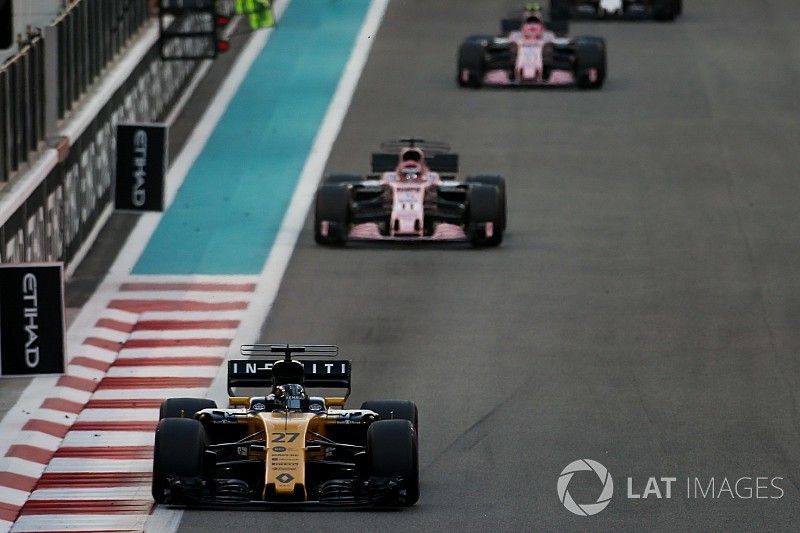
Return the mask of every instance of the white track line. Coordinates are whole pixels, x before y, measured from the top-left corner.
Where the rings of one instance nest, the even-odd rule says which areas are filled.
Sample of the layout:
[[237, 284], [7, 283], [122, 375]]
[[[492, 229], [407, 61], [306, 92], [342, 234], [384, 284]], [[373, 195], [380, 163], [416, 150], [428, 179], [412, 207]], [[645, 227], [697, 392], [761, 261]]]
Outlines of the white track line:
[[129, 338], [134, 340], [139, 339], [168, 339], [172, 340], [179, 339], [218, 339], [231, 340], [235, 334], [236, 329], [170, 329], [168, 330], [139, 330], [133, 331]]
[[47, 489], [39, 489], [31, 494], [31, 500], [94, 500], [98, 499], [121, 500], [145, 500], [151, 498], [151, 487], [148, 485], [144, 486], [109, 487], [99, 488], [69, 488]]
[[159, 409], [135, 408], [109, 409], [87, 408], [82, 411], [78, 418], [79, 422], [96, 421], [123, 421], [127, 422], [140, 421], [154, 421], [159, 419]]
[[55, 451], [59, 446], [61, 442], [60, 438], [47, 434], [36, 431], [22, 431], [20, 434], [21, 438], [19, 442], [23, 442], [27, 445], [38, 447], [44, 449]]
[[59, 424], [66, 426], [70, 426], [77, 417], [75, 414], [50, 409], [42, 408], [35, 413], [35, 420], [42, 420]]
[[[271, 309], [311, 204], [317, 185], [349, 107], [359, 79], [367, 60], [372, 43], [385, 13], [389, 0], [373, 0], [356, 41], [351, 55], [306, 162], [270, 254], [259, 277], [260, 281], [257, 289], [251, 300], [250, 307], [231, 345], [229, 356], [237, 356], [239, 346], [257, 339], [262, 325]], [[144, 531], [161, 532], [174, 532], [179, 528], [182, 511], [156, 506], [147, 523]], [[219, 405], [225, 405], [227, 398], [226, 365], [222, 365], [208, 392], [208, 397], [216, 400]]]
[[154, 444], [154, 434], [151, 432], [121, 431], [70, 431], [66, 436], [61, 447], [83, 447], [106, 446], [112, 447], [121, 446], [149, 446]]
[[120, 367], [113, 367], [109, 369], [108, 377], [182, 377], [205, 378], [211, 378], [215, 377], [219, 370], [219, 366], [167, 366], [156, 365], [152, 366]]
[[124, 473], [129, 472], [152, 472], [153, 461], [149, 459], [132, 460], [128, 459], [119, 460], [113, 459], [73, 458], [65, 458], [57, 457], [52, 459], [46, 470], [47, 473], [78, 473], [95, 472], [99, 473], [106, 472]]
[[[69, 400], [70, 401], [78, 403], [86, 403], [93, 393], [61, 386], [55, 387], [48, 390], [45, 396], [40, 397], [40, 404], [42, 398], [46, 398], [50, 397]], [[27, 417], [30, 418], [30, 412]]]
[[[252, 298], [250, 307], [231, 345], [229, 356], [238, 356], [238, 346], [257, 340], [262, 325], [272, 306], [304, 223], [324, 168], [348, 110], [359, 79], [367, 60], [373, 42], [390, 0], [373, 0], [355, 42], [354, 47], [306, 162], [267, 261], [259, 276], [258, 288]], [[209, 397], [223, 404], [227, 401], [226, 370], [223, 366], [209, 391]]]
[[[221, 282], [219, 275], [203, 274], [180, 275], [169, 274], [158, 276], [158, 282], [163, 283], [168, 283], [172, 282], [181, 283], [208, 283], [212, 284]], [[225, 275], [223, 282], [227, 284], [256, 283], [259, 280], [257, 275]], [[133, 283], [149, 283], [153, 282], [153, 276], [145, 274], [131, 274], [126, 278], [126, 282]]]
[[191, 300], [209, 302], [237, 302], [249, 300], [253, 294], [251, 291], [170, 291], [156, 290], [147, 292], [133, 291], [120, 291], [115, 299], [118, 300], [145, 300], [149, 301], [166, 300]]
[[45, 466], [41, 464], [14, 457], [2, 457], [0, 460], [0, 466], [3, 470], [7, 470], [15, 473], [16, 474], [37, 478], [41, 475], [41, 473]]
[[74, 354], [74, 356], [79, 356], [106, 362], [109, 363], [116, 359], [116, 353], [97, 347], [89, 345], [81, 345], [80, 351]]
[[[29, 515], [20, 517], [14, 525], [13, 532], [56, 531], [73, 531], [77, 532], [106, 531], [137, 531], [143, 528], [147, 516], [138, 514], [132, 515], [120, 514], [114, 515], [113, 522], [109, 520], [109, 516], [103, 515], [56, 514], [52, 515]], [[112, 522], [113, 526], [109, 527]]]
[[94, 337], [119, 342], [126, 341], [130, 334], [113, 329], [100, 327], [95, 327], [85, 333], [87, 335], [83, 338]]
[[202, 356], [225, 357], [229, 348], [221, 347], [194, 347], [190, 346], [186, 347], [179, 346], [177, 347], [141, 348], [126, 348], [121, 351], [119, 357], [122, 358], [156, 358], [168, 356]]
[[179, 312], [159, 311], [148, 311], [142, 314], [138, 321], [176, 320], [189, 321], [206, 321], [231, 320], [240, 321], [245, 316], [246, 311], [183, 311]]
[[166, 388], [160, 389], [104, 389], [96, 391], [93, 398], [97, 400], [118, 399], [164, 399], [174, 397], [202, 397], [206, 394], [207, 388], [174, 388], [170, 389]]
[[[28, 495], [27, 491], [22, 491], [5, 487], [0, 487], [0, 497], [2, 501], [13, 505], [21, 506], [26, 502]], [[2, 527], [2, 522], [0, 522], [0, 527]]]
[[96, 381], [100, 381], [104, 376], [104, 372], [99, 370], [79, 365], [72, 365], [72, 364], [67, 367], [67, 375]]

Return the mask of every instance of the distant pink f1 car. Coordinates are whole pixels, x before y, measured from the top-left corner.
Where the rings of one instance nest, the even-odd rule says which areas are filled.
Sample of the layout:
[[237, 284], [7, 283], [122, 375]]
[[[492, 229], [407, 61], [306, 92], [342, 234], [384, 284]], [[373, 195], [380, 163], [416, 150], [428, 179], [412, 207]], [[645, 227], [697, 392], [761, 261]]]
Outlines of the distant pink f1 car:
[[570, 18], [577, 19], [621, 19], [632, 20], [653, 19], [659, 21], [672, 21], [682, 14], [683, 0], [550, 0], [550, 14], [553, 19], [565, 20]]
[[317, 190], [315, 209], [315, 241], [323, 245], [341, 245], [351, 240], [396, 241], [465, 241], [477, 246], [498, 246], [502, 241], [506, 223], [506, 187], [504, 178], [497, 176], [473, 176], [461, 181], [455, 178], [458, 171], [458, 154], [449, 153], [449, 145], [411, 138], [382, 143], [382, 152], [372, 154], [372, 175], [335, 174], [327, 176]]
[[[525, 10], [514, 25], [513, 20], [505, 19], [502, 24], [504, 35], [499, 37], [480, 35], [468, 37], [459, 48], [457, 74], [457, 80], [460, 86], [477, 88], [484, 86], [574, 86], [585, 89], [598, 89], [602, 87], [606, 77], [607, 64], [605, 40], [599, 37], [584, 36], [571, 39], [557, 36], [556, 29], [545, 22], [540, 10]], [[562, 21], [557, 29], [563, 32]]]

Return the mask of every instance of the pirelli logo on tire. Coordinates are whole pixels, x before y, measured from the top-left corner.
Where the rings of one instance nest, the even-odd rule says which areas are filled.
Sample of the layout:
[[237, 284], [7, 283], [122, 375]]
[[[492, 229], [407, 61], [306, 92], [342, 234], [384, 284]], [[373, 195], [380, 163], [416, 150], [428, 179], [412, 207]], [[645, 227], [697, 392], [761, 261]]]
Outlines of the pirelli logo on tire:
[[0, 264], [0, 376], [16, 376], [64, 373], [66, 364], [63, 282], [63, 265], [59, 263], [32, 263], [28, 264]]

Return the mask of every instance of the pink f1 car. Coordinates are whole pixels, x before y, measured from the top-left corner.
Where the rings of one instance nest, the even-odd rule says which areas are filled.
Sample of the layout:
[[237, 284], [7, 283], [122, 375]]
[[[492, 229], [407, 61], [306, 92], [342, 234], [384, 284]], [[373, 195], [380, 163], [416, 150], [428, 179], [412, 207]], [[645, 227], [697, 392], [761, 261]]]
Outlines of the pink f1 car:
[[602, 87], [606, 77], [607, 66], [605, 41], [599, 37], [584, 36], [571, 39], [557, 36], [566, 30], [566, 21], [545, 23], [542, 13], [537, 9], [524, 11], [515, 24], [513, 19], [502, 20], [503, 35], [499, 37], [479, 35], [469, 37], [460, 46], [458, 58], [457, 79], [460, 86], [477, 88], [484, 86], [574, 86], [585, 89], [598, 89]]
[[672, 21], [677, 17], [682, 14], [683, 0], [550, 0], [550, 15], [555, 19], [565, 20], [570, 18], [577, 19], [621, 19], [634, 20], [651, 19], [659, 21]]
[[340, 245], [353, 240], [392, 241], [465, 241], [477, 246], [496, 246], [501, 244], [506, 223], [506, 189], [504, 177], [496, 176], [473, 176], [461, 181], [457, 179], [458, 155], [449, 152], [449, 145], [410, 138], [382, 143], [382, 152], [372, 154], [372, 174], [366, 176], [343, 174], [328, 175], [317, 190], [315, 210], [315, 241], [323, 245]]

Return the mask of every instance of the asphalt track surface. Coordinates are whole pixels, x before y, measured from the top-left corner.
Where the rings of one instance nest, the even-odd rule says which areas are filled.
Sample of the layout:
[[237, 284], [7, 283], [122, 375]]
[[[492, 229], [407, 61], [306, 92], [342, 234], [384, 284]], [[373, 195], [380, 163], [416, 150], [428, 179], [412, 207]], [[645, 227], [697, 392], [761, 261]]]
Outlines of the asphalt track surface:
[[[573, 33], [601, 34], [608, 39], [611, 75], [603, 92], [457, 89], [454, 82], [454, 51], [464, 35], [492, 31], [512, 1], [406, 0], [391, 3], [327, 169], [331, 171], [365, 171], [370, 152], [381, 139], [411, 134], [449, 141], [461, 155], [464, 173], [495, 172], [508, 176], [509, 224], [506, 240], [499, 249], [374, 246], [327, 249], [314, 245], [309, 219], [262, 335], [263, 341], [336, 342], [354, 363], [354, 406], [367, 398], [411, 398], [420, 405], [422, 498], [415, 508], [395, 513], [271, 513], [186, 511], [180, 531], [254, 531], [270, 528], [292, 531], [751, 530], [795, 530], [800, 519], [800, 427], [798, 417], [800, 255], [799, 170], [800, 2], [708, 0], [687, 2], [684, 18], [673, 24], [640, 23], [574, 24]], [[559, 503], [555, 483], [562, 468], [577, 458], [592, 458], [607, 466], [616, 483], [611, 506], [593, 518], [570, 515]], [[686, 499], [685, 478], [782, 477], [782, 499]], [[648, 476], [677, 476], [673, 499], [626, 500], [627, 476], [640, 494]], [[600, 494], [590, 477], [576, 477], [569, 489], [577, 501], [586, 502]]]

